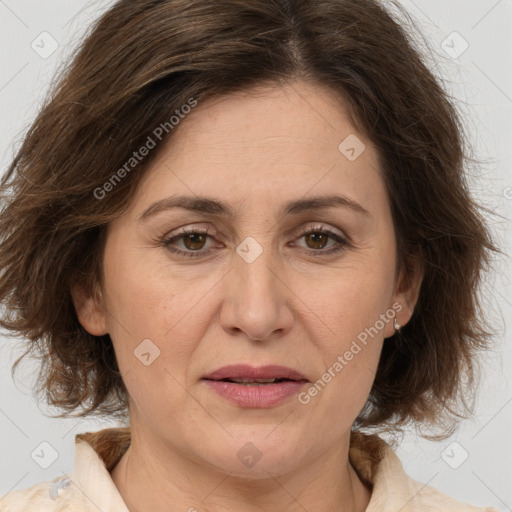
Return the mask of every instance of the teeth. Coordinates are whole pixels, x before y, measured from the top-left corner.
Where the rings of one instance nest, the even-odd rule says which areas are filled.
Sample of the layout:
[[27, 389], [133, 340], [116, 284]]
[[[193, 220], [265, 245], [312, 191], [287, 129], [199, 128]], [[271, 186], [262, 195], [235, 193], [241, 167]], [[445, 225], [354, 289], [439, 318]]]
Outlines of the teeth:
[[250, 383], [238, 383], [239, 385], [246, 386], [265, 386], [269, 384], [267, 383], [252, 382]]
[[261, 384], [268, 383], [272, 383], [276, 381], [278, 379], [273, 378], [271, 379], [229, 379], [232, 381], [236, 383], [240, 383], [244, 384], [247, 383], [263, 383]]

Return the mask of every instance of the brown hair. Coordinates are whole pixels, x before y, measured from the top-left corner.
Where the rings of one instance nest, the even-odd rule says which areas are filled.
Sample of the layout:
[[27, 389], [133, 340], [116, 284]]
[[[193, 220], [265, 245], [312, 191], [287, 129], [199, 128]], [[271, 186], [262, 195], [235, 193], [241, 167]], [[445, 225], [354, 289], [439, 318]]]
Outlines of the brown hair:
[[[380, 156], [397, 235], [398, 255], [397, 268], [410, 268], [411, 257], [418, 254], [426, 270], [414, 314], [401, 333], [385, 343], [374, 384], [367, 403], [356, 422], [359, 427], [391, 426], [398, 429], [408, 420], [433, 423], [446, 413], [462, 418], [458, 405], [469, 411], [465, 397], [471, 397], [477, 351], [488, 346], [490, 334], [481, 319], [478, 287], [496, 249], [477, 205], [471, 197], [464, 170], [470, 158], [463, 125], [451, 100], [422, 59], [414, 40], [391, 10], [393, 6], [411, 20], [396, 1], [387, 10], [376, 0], [120, 0], [97, 21], [63, 73], [29, 131], [0, 185], [6, 203], [0, 214], [0, 300], [4, 306], [0, 326], [28, 339], [28, 349], [15, 365], [28, 353], [41, 359], [38, 392], [45, 391], [47, 402], [69, 413], [80, 408], [80, 414], [126, 414], [127, 396], [109, 336], [94, 337], [79, 324], [69, 288], [78, 281], [93, 295], [95, 283], [102, 283], [102, 252], [106, 225], [125, 210], [156, 151], [151, 152], [132, 172], [122, 173], [122, 179], [111, 181], [138, 148], [144, 146], [151, 134], [187, 103], [244, 90], [265, 82], [279, 84], [289, 80], [308, 80], [337, 92], [341, 101], [347, 102], [354, 126], [374, 143]], [[163, 141], [174, 133], [168, 126]]]

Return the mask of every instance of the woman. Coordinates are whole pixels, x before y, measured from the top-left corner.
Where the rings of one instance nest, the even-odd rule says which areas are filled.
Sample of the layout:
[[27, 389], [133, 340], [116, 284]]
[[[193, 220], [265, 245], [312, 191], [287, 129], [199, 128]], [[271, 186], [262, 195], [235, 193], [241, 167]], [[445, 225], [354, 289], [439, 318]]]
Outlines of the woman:
[[477, 314], [480, 277], [496, 248], [465, 185], [463, 128], [451, 103], [394, 17], [375, 0], [286, 1], [282, 0], [121, 0], [99, 19], [32, 127], [1, 185], [7, 202], [1, 214], [0, 294], [5, 310], [1, 326], [30, 340], [28, 351], [42, 358], [40, 390], [67, 414], [127, 417], [131, 426], [78, 435], [72, 474], [6, 495], [0, 503], [0, 510], [204, 511], [301, 511], [485, 510], [455, 500], [406, 476], [394, 450], [376, 433], [401, 430], [408, 422], [439, 427], [439, 436], [450, 434], [464, 409], [462, 375], [471, 381], [477, 350], [486, 347], [488, 332]]

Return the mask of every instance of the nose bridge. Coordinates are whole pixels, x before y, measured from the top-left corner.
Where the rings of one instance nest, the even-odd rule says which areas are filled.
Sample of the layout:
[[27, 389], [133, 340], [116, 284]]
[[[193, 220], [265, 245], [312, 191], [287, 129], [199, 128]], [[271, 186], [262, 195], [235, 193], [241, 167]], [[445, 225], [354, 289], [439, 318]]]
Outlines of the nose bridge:
[[277, 260], [275, 257], [275, 252], [271, 246], [271, 242], [270, 237], [259, 237], [257, 241], [254, 237], [248, 236], [240, 243], [236, 249], [237, 256], [234, 259], [234, 268], [236, 288], [243, 296], [238, 299], [247, 299], [250, 301], [257, 301], [266, 304], [276, 300], [277, 277], [275, 268], [277, 264]]
[[275, 252], [271, 246], [270, 236], [258, 238], [261, 242], [252, 237], [247, 237], [237, 246], [233, 261], [233, 267], [231, 272], [229, 294], [231, 300], [226, 303], [223, 317], [225, 328], [236, 328], [244, 332], [252, 339], [264, 339], [276, 330], [283, 330], [290, 326], [291, 314], [286, 305], [286, 288], [279, 277], [279, 263]]

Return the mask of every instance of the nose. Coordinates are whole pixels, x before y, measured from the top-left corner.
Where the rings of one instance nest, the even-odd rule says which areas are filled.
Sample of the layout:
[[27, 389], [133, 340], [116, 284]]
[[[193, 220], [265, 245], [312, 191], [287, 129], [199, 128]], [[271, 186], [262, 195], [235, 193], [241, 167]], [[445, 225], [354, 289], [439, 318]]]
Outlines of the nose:
[[294, 317], [292, 308], [293, 300], [293, 294], [280, 267], [276, 257], [270, 250], [264, 251], [253, 261], [247, 260], [237, 254], [233, 260], [233, 267], [228, 277], [229, 281], [220, 314], [220, 321], [223, 329], [231, 335], [244, 336], [251, 340], [265, 341], [285, 335], [293, 327]]

